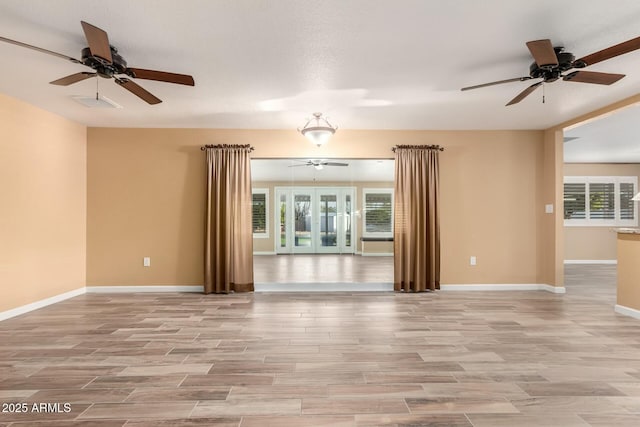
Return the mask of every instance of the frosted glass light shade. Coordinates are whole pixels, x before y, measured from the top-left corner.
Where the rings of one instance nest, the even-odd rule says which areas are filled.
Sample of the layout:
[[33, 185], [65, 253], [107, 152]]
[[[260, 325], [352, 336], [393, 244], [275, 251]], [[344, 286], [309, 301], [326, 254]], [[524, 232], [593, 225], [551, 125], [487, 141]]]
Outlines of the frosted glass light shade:
[[331, 128], [317, 127], [312, 128], [308, 128], [301, 131], [304, 136], [315, 145], [319, 146], [323, 145], [328, 142], [331, 137], [335, 132], [335, 130]]
[[313, 114], [313, 118], [308, 120], [304, 127], [302, 129], [298, 129], [302, 135], [303, 135], [311, 142], [319, 147], [327, 143], [331, 137], [335, 132], [337, 128], [331, 125], [326, 118], [322, 117], [322, 113], [317, 112]]

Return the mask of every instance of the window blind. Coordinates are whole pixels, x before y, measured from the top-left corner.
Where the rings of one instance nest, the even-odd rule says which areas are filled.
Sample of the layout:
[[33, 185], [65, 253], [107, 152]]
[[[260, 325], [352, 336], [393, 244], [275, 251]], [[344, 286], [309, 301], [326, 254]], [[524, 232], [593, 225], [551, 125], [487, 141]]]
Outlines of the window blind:
[[252, 221], [253, 233], [259, 233], [261, 234], [266, 233], [266, 193], [254, 193], [252, 196]]
[[625, 220], [634, 220], [634, 204], [635, 202], [630, 199], [635, 195], [635, 187], [633, 183], [620, 183], [620, 219]]
[[570, 176], [564, 178], [564, 224], [568, 226], [637, 226], [637, 204], [630, 199], [637, 193], [638, 179], [634, 176]]
[[586, 183], [564, 183], [564, 219], [586, 219]]
[[365, 216], [366, 232], [373, 233], [392, 233], [392, 195], [389, 193], [367, 193], [365, 196]]
[[589, 219], [615, 219], [615, 183], [589, 183], [589, 198], [590, 212]]

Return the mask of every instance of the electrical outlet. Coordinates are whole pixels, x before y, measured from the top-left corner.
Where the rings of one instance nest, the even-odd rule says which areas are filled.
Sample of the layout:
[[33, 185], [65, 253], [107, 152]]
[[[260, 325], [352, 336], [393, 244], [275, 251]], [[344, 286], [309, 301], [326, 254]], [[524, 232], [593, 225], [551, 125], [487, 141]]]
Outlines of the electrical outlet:
[[476, 256], [471, 256], [470, 259], [470, 264], [471, 266], [475, 266], [477, 263], [477, 261]]
[[143, 266], [145, 267], [149, 267], [150, 265], [150, 257], [144, 257], [143, 260]]

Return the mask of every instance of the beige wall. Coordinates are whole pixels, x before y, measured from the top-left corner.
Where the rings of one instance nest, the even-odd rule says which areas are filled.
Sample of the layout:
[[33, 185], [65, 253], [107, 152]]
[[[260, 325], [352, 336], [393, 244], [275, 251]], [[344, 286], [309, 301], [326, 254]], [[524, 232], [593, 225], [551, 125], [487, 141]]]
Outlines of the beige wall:
[[[549, 129], [544, 132], [544, 138], [542, 154], [542, 166], [537, 183], [538, 190], [536, 196], [538, 208], [537, 212], [536, 225], [539, 230], [537, 248], [538, 270], [537, 283], [549, 284], [556, 286], [562, 286], [564, 282], [564, 268], [562, 260], [562, 254], [564, 242], [562, 224], [562, 193], [563, 133], [562, 129]], [[546, 213], [544, 207], [551, 204], [553, 208], [553, 213]]]
[[[202, 134], [182, 130], [102, 129], [89, 128], [88, 132], [87, 265], [87, 286], [178, 285], [202, 285], [203, 281], [204, 167], [204, 157], [198, 146], [207, 141]], [[151, 258], [151, 267], [143, 267], [143, 259], [146, 255]]]
[[[442, 283], [535, 283], [542, 276], [540, 254], [549, 252], [538, 245], [554, 244], [538, 238], [542, 228], [550, 225], [541, 223], [544, 149], [544, 131], [339, 131], [328, 145], [318, 148], [308, 143], [294, 130], [138, 129], [92, 128], [88, 130], [88, 180], [87, 285], [190, 285], [202, 283], [204, 157], [199, 147], [204, 144], [253, 144], [255, 158], [301, 157], [346, 158], [393, 158], [391, 147], [397, 144], [440, 144], [447, 149], [441, 154]], [[151, 267], [142, 267], [143, 256], [151, 256]], [[478, 266], [469, 266], [470, 255], [477, 256]]]
[[[542, 163], [544, 131], [496, 131], [470, 132], [446, 132], [428, 133], [427, 142], [441, 142], [445, 149], [441, 156], [440, 170], [442, 263], [442, 283], [537, 283], [539, 266], [537, 256], [538, 234], [537, 214], [541, 209], [537, 196]], [[473, 255], [477, 257], [477, 266], [470, 266], [468, 258]]]
[[[601, 227], [597, 226], [590, 227], [564, 226], [565, 247], [564, 254], [564, 260], [615, 260], [617, 251], [616, 234], [610, 226]], [[564, 176], [636, 176], [640, 179], [640, 164], [613, 164], [591, 163], [565, 163], [564, 168]]]
[[85, 286], [86, 212], [86, 128], [63, 118], [4, 95], [0, 95], [0, 312], [31, 303]]

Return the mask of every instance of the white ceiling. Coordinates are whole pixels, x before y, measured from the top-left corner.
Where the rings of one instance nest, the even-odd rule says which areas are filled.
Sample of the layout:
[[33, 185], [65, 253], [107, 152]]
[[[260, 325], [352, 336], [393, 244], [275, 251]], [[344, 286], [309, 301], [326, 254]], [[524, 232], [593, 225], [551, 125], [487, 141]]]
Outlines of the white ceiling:
[[283, 181], [295, 184], [295, 182], [361, 182], [365, 181], [376, 182], [394, 181], [394, 160], [375, 160], [349, 159], [327, 160], [332, 162], [348, 163], [348, 166], [324, 166], [322, 170], [317, 170], [312, 166], [304, 165], [309, 160], [326, 160], [328, 159], [251, 159], [252, 181]]
[[325, 112], [341, 129], [542, 129], [640, 92], [640, 51], [595, 64], [590, 70], [628, 74], [611, 87], [559, 81], [546, 86], [546, 104], [541, 103], [541, 89], [516, 106], [503, 105], [532, 82], [515, 82], [461, 93], [460, 87], [526, 75], [532, 60], [524, 42], [548, 37], [579, 57], [640, 35], [640, 3], [636, 0], [540, 0], [527, 2], [508, 0], [216, 0], [109, 0], [1, 0], [0, 5], [0, 35], [78, 58], [85, 42], [80, 23], [82, 19], [103, 29], [131, 66], [192, 74], [197, 85], [191, 87], [144, 80], [136, 81], [165, 102], [151, 107], [112, 82], [99, 78], [99, 93], [122, 105], [123, 109], [90, 109], [70, 100], [72, 95], [94, 95], [97, 86], [94, 78], [64, 88], [47, 82], [88, 68], [61, 59], [1, 42], [0, 91], [90, 126], [246, 128], [297, 128], [315, 111]]
[[572, 129], [565, 130], [564, 157], [565, 162], [574, 163], [640, 163], [640, 106], [634, 105], [621, 110], [614, 114], [608, 115], [586, 123]]

